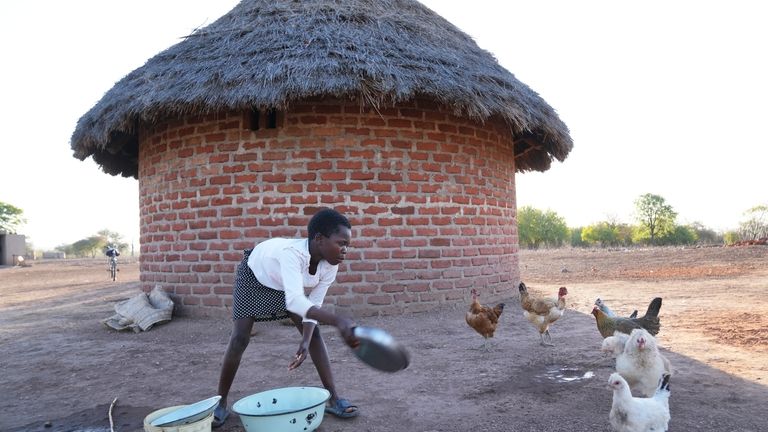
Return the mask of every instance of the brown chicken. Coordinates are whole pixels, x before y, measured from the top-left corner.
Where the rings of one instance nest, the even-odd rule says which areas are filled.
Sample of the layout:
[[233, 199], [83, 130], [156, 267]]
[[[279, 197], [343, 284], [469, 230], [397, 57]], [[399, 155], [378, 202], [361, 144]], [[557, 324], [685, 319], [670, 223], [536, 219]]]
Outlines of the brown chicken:
[[499, 317], [503, 311], [506, 304], [500, 303], [492, 307], [481, 305], [478, 301], [478, 295], [476, 289], [471, 290], [473, 300], [470, 305], [469, 311], [465, 315], [466, 323], [484, 338], [484, 342], [481, 347], [488, 350], [488, 339], [493, 337], [495, 331], [498, 323]]
[[[549, 332], [549, 326], [562, 316], [566, 306], [565, 297], [568, 294], [567, 287], [560, 287], [557, 299], [551, 298], [534, 298], [530, 296], [524, 283], [522, 281], [519, 286], [520, 298], [521, 305], [524, 311], [524, 315], [539, 331], [541, 339], [541, 344], [547, 346], [554, 346], [551, 342], [551, 336]], [[547, 336], [548, 342], [545, 342], [544, 335]]]
[[645, 315], [638, 318], [627, 318], [608, 315], [597, 306], [593, 307], [592, 314], [595, 316], [598, 329], [603, 338], [613, 336], [615, 331], [627, 334], [631, 334], [632, 330], [642, 328], [646, 329], [651, 335], [657, 335], [660, 330], [660, 321], [658, 316], [662, 303], [662, 298], [658, 297], [652, 300], [649, 305]]

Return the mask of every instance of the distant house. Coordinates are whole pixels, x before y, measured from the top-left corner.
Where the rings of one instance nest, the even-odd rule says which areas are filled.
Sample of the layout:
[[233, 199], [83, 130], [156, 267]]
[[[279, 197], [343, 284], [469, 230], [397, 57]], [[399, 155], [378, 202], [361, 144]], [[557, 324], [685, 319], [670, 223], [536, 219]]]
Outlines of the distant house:
[[24, 259], [26, 252], [26, 238], [24, 235], [12, 234], [2, 232], [0, 235], [0, 265], [8, 265], [12, 266], [19, 265]]
[[138, 178], [140, 191], [141, 239], [141, 286], [146, 292], [158, 284], [188, 307], [224, 308], [230, 304], [234, 270], [245, 249], [270, 236], [303, 236], [308, 218], [324, 205], [347, 213], [353, 224], [353, 249], [325, 303], [363, 315], [427, 310], [441, 304], [468, 301], [470, 288], [477, 287], [487, 300], [513, 295], [519, 277], [515, 190], [515, 172], [548, 170], [553, 159], [564, 160], [573, 146], [568, 130], [552, 108], [456, 27], [415, 0], [343, 1], [244, 0], [226, 15], [153, 58], [115, 84], [97, 104], [80, 119], [70, 141], [77, 159], [93, 158], [107, 174]]
[[55, 251], [44, 251], [42, 254], [42, 258], [45, 259], [64, 259], [66, 258], [66, 254], [65, 252]]

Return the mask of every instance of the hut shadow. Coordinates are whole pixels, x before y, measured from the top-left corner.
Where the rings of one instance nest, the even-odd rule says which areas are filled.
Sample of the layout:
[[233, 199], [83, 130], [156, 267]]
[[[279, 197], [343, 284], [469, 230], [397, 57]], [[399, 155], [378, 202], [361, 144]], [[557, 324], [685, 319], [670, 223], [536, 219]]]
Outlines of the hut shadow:
[[[406, 330], [395, 331], [396, 337], [405, 337], [412, 348], [412, 369], [407, 371], [413, 383], [406, 389], [387, 388], [417, 407], [437, 404], [431, 395], [439, 395], [440, 403], [451, 407], [451, 416], [443, 412], [434, 417], [429, 411], [412, 410], [425, 418], [415, 430], [447, 430], [434, 425], [451, 426], [455, 430], [469, 430], [481, 425], [486, 430], [530, 430], [609, 431], [608, 419], [613, 393], [607, 389], [608, 376], [615, 371], [615, 361], [600, 352], [601, 337], [590, 314], [570, 310], [551, 329], [555, 347], [541, 347], [538, 332], [523, 318], [517, 299], [509, 300], [495, 335], [496, 345], [490, 353], [476, 350], [482, 339], [463, 323], [464, 309], [439, 313], [428, 325], [433, 329], [442, 327], [446, 329], [435, 333], [446, 334], [446, 340], [436, 342], [436, 334], [424, 331], [414, 338], [408, 338]], [[757, 431], [764, 429], [763, 407], [768, 398], [768, 386], [733, 375], [679, 353], [661, 349], [673, 365], [670, 430], [704, 430]], [[426, 322], [415, 315], [402, 318], [398, 328], [417, 327]], [[446, 392], [446, 388], [453, 388], [457, 393]]]
[[[331, 329], [323, 329], [332, 355], [337, 384], [347, 398], [360, 405], [364, 413], [352, 422], [327, 416], [319, 430], [426, 431], [463, 431], [481, 428], [488, 431], [529, 430], [610, 431], [607, 420], [613, 394], [604, 385], [615, 364], [599, 350], [601, 339], [591, 315], [570, 310], [551, 329], [555, 347], [541, 347], [538, 334], [522, 316], [517, 299], [506, 300], [507, 305], [494, 338], [495, 344], [489, 352], [478, 349], [483, 339], [464, 323], [465, 305], [450, 306], [418, 314], [360, 318], [359, 323], [384, 328], [406, 346], [411, 356], [411, 367], [394, 375], [376, 372], [356, 360]], [[69, 398], [66, 406], [52, 406], [50, 395], [44, 399], [28, 398], [25, 388], [11, 379], [15, 365], [30, 358], [14, 355], [34, 345], [40, 369], [45, 368], [60, 350], [51, 349], [47, 344], [66, 344], [98, 331], [98, 319], [112, 312], [112, 304], [138, 290], [134, 282], [115, 285], [103, 284], [85, 292], [54, 287], [51, 296], [33, 304], [13, 304], [11, 317], [3, 311], [3, 361], [8, 372], [0, 381], [0, 387], [7, 389], [0, 401], [22, 415], [0, 419], [0, 430], [38, 430], [42, 420], [50, 420], [58, 426], [78, 412], [88, 412], [106, 401], [104, 394], [83, 395], [75, 400], [64, 394], [56, 395], [57, 383], [38, 379], [37, 388], [48, 388], [56, 398]], [[766, 385], [740, 378], [676, 352], [665, 351], [675, 370], [672, 385], [670, 430], [705, 430], [756, 431], [764, 429], [762, 413], [768, 392]], [[202, 399], [196, 395], [214, 388], [227, 330], [211, 337], [211, 320], [201, 318], [166, 325], [142, 339], [126, 336], [133, 348], [125, 352], [126, 363], [166, 364], [169, 353], [150, 349], [155, 340], [173, 339], [182, 327], [187, 334], [200, 335], [196, 344], [208, 344], [206, 355], [195, 360], [207, 366], [196, 394], [187, 394], [172, 386], [151, 397], [135, 398], [139, 406]], [[258, 383], [259, 390], [287, 383], [319, 385], [312, 365], [303, 366], [296, 374], [281, 378], [283, 351], [290, 353], [296, 340], [295, 329], [273, 325], [257, 350], [248, 351], [248, 360], [239, 373], [239, 381]], [[94, 367], [117, 382], [131, 380], [134, 386], [186, 381], [190, 369], [183, 364], [159, 372], [150, 367], [139, 376], [126, 376], [119, 365], [104, 364], [95, 358], [82, 358], [82, 370]], [[35, 315], [45, 310], [55, 310], [55, 326], [41, 327]], [[104, 340], [96, 338], [77, 343], [86, 353]], [[232, 395], [230, 403], [254, 390], [240, 385]], [[137, 417], [148, 413], [148, 409], [129, 409]], [[140, 417], [120, 420], [136, 424]]]

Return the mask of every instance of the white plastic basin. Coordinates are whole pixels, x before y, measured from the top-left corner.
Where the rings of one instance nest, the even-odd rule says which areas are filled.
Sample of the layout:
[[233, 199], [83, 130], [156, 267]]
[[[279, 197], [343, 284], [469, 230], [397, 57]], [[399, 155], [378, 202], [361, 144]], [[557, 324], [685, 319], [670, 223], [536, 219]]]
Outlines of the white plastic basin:
[[330, 392], [323, 388], [311, 387], [288, 387], [275, 389], [254, 394], [239, 400], [232, 405], [232, 410], [239, 415], [246, 432], [302, 432], [315, 430], [323, 420], [325, 409], [325, 403], [330, 399]]

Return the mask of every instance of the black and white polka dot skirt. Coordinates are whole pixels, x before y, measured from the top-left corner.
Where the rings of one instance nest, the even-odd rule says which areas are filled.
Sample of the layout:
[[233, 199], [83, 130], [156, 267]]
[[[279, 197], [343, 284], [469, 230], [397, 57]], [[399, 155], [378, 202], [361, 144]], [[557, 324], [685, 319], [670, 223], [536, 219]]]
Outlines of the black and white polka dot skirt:
[[251, 250], [244, 250], [244, 257], [237, 269], [233, 292], [233, 320], [252, 317], [257, 321], [266, 321], [281, 320], [288, 317], [285, 300], [285, 295], [283, 291], [272, 289], [261, 284], [257, 279], [247, 263]]

